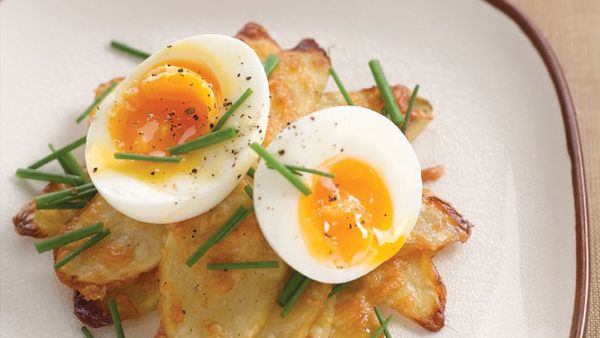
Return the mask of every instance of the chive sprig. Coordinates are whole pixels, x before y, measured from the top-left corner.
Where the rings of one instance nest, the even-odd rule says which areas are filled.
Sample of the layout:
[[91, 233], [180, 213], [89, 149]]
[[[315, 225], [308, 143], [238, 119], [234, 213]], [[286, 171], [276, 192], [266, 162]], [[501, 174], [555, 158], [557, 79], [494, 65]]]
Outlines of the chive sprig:
[[304, 277], [301, 282], [297, 289], [291, 294], [288, 300], [285, 304], [281, 312], [281, 317], [285, 317], [293, 307], [307, 287], [311, 281], [308, 277]]
[[355, 104], [354, 103], [349, 94], [345, 88], [342, 82], [334, 68], [329, 68], [329, 72], [340, 91], [345, 100], [348, 105], [352, 106]]
[[405, 120], [402, 127], [402, 131], [405, 135], [406, 134], [412, 113], [413, 109], [419, 89], [420, 86], [417, 84], [414, 88], [411, 95], [407, 108], [407, 110], [405, 116]]
[[36, 206], [61, 203], [73, 201], [77, 199], [85, 198], [93, 196], [97, 191], [93, 184], [94, 183], [87, 183], [74, 187], [62, 190], [41, 195], [35, 197]]
[[118, 84], [118, 82], [114, 82], [116, 83], [113, 83], [102, 92], [102, 94], [97, 97], [81, 114], [77, 117], [76, 122], [79, 123], [85, 119], [106, 97], [113, 91]]
[[328, 298], [330, 298], [340, 292], [344, 289], [349, 286], [350, 282], [345, 282], [347, 283], [343, 283], [337, 284], [334, 286], [333, 287], [328, 295]]
[[253, 199], [253, 189], [250, 185], [246, 185], [244, 188], [244, 190], [247, 195], [250, 199]]
[[110, 229], [103, 229], [102, 231], [93, 236], [93, 237], [74, 249], [54, 264], [55, 271], [59, 269], [71, 261], [79, 255], [85, 251], [93, 246], [101, 240], [110, 234]]
[[86, 326], [82, 326], [81, 329], [82, 334], [87, 338], [94, 338], [92, 334]]
[[250, 148], [254, 150], [266, 163], [267, 166], [272, 168], [276, 170], [293, 185], [305, 195], [307, 196], [311, 194], [310, 188], [305, 185], [300, 178], [299, 178], [289, 169], [284, 165], [278, 161], [278, 160], [259, 144], [255, 142], [250, 145]]
[[249, 88], [247, 88], [243, 93], [229, 108], [221, 117], [217, 122], [215, 126], [213, 127], [212, 132], [216, 132], [216, 131], [220, 130], [230, 117], [241, 105], [248, 97], [252, 95], [253, 91]]
[[243, 207], [239, 207], [225, 222], [214, 234], [210, 237], [186, 260], [186, 264], [188, 267], [192, 267], [208, 250], [218, 243], [225, 237], [245, 218], [253, 212], [252, 208], [247, 209]]
[[[87, 178], [82, 168], [75, 158], [71, 152], [67, 152], [57, 158], [59, 163], [65, 172], [66, 174], [70, 174], [80, 176], [84, 180]], [[48, 144], [49, 149], [53, 152], [57, 151], [52, 144]]]
[[77, 148], [86, 143], [86, 135], [69, 144], [64, 147], [52, 152], [52, 153], [30, 165], [28, 168], [33, 169], [37, 169], [42, 166], [52, 161], [61, 157]]
[[77, 201], [75, 202], [62, 202], [46, 204], [42, 204], [36, 205], [36, 209], [40, 210], [47, 209], [80, 209], [84, 208], [87, 204], [86, 202], [81, 201]]
[[147, 52], [138, 49], [130, 46], [122, 42], [116, 40], [112, 40], [110, 44], [111, 46], [112, 47], [116, 49], [131, 55], [139, 58], [144, 59], [148, 58], [151, 54]]
[[108, 303], [108, 306], [111, 317], [113, 324], [116, 336], [119, 338], [125, 338], [125, 334], [124, 333], [120, 316], [117, 304], [114, 298], [111, 298]]
[[388, 326], [392, 318], [392, 317], [390, 314], [384, 321], [380, 322], [380, 327], [375, 330], [371, 337], [374, 338], [378, 338], [381, 333], [384, 333]]
[[284, 165], [293, 172], [297, 174], [302, 172], [309, 173], [313, 174], [330, 178], [335, 178], [335, 175], [329, 172], [324, 171], [310, 168], [302, 167], [304, 166], [288, 165]]
[[302, 282], [306, 277], [297, 271], [293, 271], [284, 288], [276, 300], [277, 304], [283, 307], [289, 300], [294, 291], [299, 287]]
[[69, 244], [98, 233], [102, 231], [103, 227], [103, 223], [99, 222], [87, 226], [70, 232], [69, 232], [50, 238], [35, 244], [35, 247], [38, 253], [46, 252]]
[[23, 179], [28, 179], [59, 183], [69, 184], [74, 186], [80, 184], [84, 183], [83, 179], [80, 176], [68, 174], [58, 174], [46, 172], [37, 169], [21, 168], [16, 170], [16, 176]]
[[279, 265], [277, 261], [256, 261], [252, 262], [243, 262], [221, 263], [207, 263], [207, 270], [225, 270], [246, 269], [251, 269], [274, 268], [278, 268]]
[[374, 59], [369, 61], [368, 63], [376, 83], [379, 89], [380, 94], [384, 103], [387, 114], [389, 114], [390, 118], [394, 124], [398, 125], [404, 122], [404, 119], [397, 104], [393, 94], [390, 86], [386, 78], [380, 63], [378, 60]]
[[278, 65], [280, 61], [280, 58], [275, 54], [269, 54], [265, 60], [263, 64], [263, 65], [267, 76], [268, 78]]
[[117, 152], [113, 154], [115, 159], [126, 160], [132, 160], [152, 162], [167, 163], [177, 163], [181, 162], [182, 158], [175, 156], [158, 156], [138, 154]]
[[231, 127], [209, 133], [193, 140], [184, 143], [170, 148], [169, 149], [172, 155], [185, 153], [207, 147], [233, 138], [238, 136], [238, 132], [234, 128]]
[[[382, 329], [384, 333], [386, 338], [391, 338], [391, 334], [388, 328], [386, 323], [384, 326], [385, 320], [383, 320], [383, 317], [378, 306], [376, 304], [374, 307], [374, 311]], [[388, 319], [391, 319], [391, 316], [389, 316]], [[377, 336], [382, 333], [380, 332]]]

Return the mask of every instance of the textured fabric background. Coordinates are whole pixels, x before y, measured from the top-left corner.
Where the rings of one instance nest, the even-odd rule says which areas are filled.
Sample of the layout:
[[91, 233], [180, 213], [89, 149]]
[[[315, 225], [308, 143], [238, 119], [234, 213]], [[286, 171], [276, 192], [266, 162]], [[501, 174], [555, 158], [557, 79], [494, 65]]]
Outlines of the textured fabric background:
[[600, 337], [600, 207], [600, 137], [600, 1], [596, 0], [512, 0], [520, 8], [539, 26], [557, 54], [567, 78], [576, 108], [583, 147], [587, 183], [590, 224], [591, 254], [591, 299], [587, 333], [587, 337]]

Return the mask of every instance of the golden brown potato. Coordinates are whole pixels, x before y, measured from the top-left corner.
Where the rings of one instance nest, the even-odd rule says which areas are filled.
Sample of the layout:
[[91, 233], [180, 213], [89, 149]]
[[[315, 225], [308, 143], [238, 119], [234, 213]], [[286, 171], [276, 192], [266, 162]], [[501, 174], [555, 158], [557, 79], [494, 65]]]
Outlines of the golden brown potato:
[[444, 325], [444, 314], [446, 299], [446, 289], [434, 265], [429, 252], [414, 252], [401, 259], [404, 269], [399, 269], [402, 273], [402, 283], [391, 295], [385, 302], [402, 315], [414, 321], [421, 326], [431, 331], [439, 331]]
[[331, 290], [331, 285], [324, 284], [312, 281], [291, 310], [285, 317], [281, 317], [282, 308], [278, 305], [273, 305], [265, 325], [260, 332], [259, 337], [285, 337], [294, 338], [292, 337], [302, 338], [306, 337], [321, 311], [322, 306], [326, 302], [327, 297]]
[[[152, 270], [157, 267], [161, 257], [160, 250], [163, 241], [165, 230], [165, 225], [148, 224], [136, 221], [125, 216], [114, 209], [98, 194], [78, 217], [66, 225], [65, 231], [72, 231], [97, 222], [102, 222], [106, 228], [111, 230], [111, 234], [55, 272], [58, 278], [67, 285], [77, 290], [88, 300], [97, 300], [103, 298], [108, 290], [120, 287], [134, 280], [141, 274]], [[59, 260], [82, 243], [86, 239], [55, 249], [55, 259]]]
[[[74, 216], [78, 214], [80, 210], [76, 209], [44, 209], [38, 210], [35, 205], [35, 201], [31, 200], [25, 204], [17, 214], [12, 219], [15, 229], [20, 235], [41, 238], [51, 237], [60, 234], [63, 230], [64, 224], [70, 221]], [[65, 189], [69, 186], [62, 184], [54, 183], [50, 183], [43, 189], [42, 193], [47, 193]]]
[[422, 208], [420, 216], [414, 228], [401, 251], [406, 254], [411, 251], [422, 250], [433, 252], [437, 251], [449, 244], [459, 241], [464, 243], [470, 236], [472, 225], [455, 210], [450, 204], [435, 196], [426, 193], [423, 196]]
[[271, 138], [279, 133], [288, 124], [303, 116], [315, 111], [327, 84], [329, 75], [330, 61], [324, 50], [312, 39], [304, 39], [293, 49], [284, 51], [279, 54], [280, 60], [278, 67], [272, 73], [269, 80], [271, 95], [271, 104], [270, 119], [264, 144], [268, 144]]
[[[185, 260], [219, 228], [232, 213], [241, 206], [250, 207], [251, 203], [240, 185], [222, 202], [210, 211], [204, 214], [172, 226], [167, 236], [160, 265], [160, 299], [159, 308], [162, 326], [167, 337], [190, 337], [217, 336], [222, 337], [255, 336], [264, 324], [278, 294], [286, 280], [287, 267], [270, 247], [264, 238], [253, 214], [247, 217], [229, 234], [223, 240], [213, 247], [191, 268], [186, 265]], [[264, 260], [276, 260], [280, 262], [280, 267], [275, 269], [260, 269], [219, 271], [207, 270], [206, 263], [214, 262], [263, 261]]]
[[115, 298], [119, 311], [121, 319], [124, 320], [140, 317], [145, 314], [157, 310], [159, 298], [158, 286], [159, 288], [158, 269], [153, 270], [142, 274], [131, 283], [119, 288], [109, 291], [107, 295], [101, 300], [90, 301], [85, 299], [78, 291], [74, 291], [74, 313], [83, 323], [91, 327], [99, 327], [113, 324], [107, 305], [108, 300]]
[[236, 34], [236, 38], [242, 40], [255, 50], [262, 61], [270, 54], [277, 54], [282, 50], [279, 46], [270, 36], [264, 27], [254, 22], [249, 22]]
[[320, 309], [319, 313], [316, 320], [313, 325], [310, 329], [307, 335], [308, 338], [328, 338], [330, 334], [333, 325], [333, 321], [335, 316], [335, 312], [337, 296], [333, 296], [328, 298], [324, 305]]
[[[411, 115], [410, 122], [406, 133], [407, 137], [411, 141], [415, 139], [433, 118], [433, 108], [427, 100], [418, 97], [415, 102], [414, 110]], [[378, 90], [376, 86], [349, 93], [355, 105], [365, 107], [378, 112], [382, 111], [384, 105]], [[409, 89], [401, 85], [393, 85], [392, 90], [397, 103], [402, 112], [406, 112], [408, 106], [408, 102], [412, 93]], [[322, 109], [339, 105], [347, 105], [341, 93], [335, 92], [329, 92], [324, 94], [319, 102], [318, 109]]]
[[366, 292], [361, 288], [359, 283], [353, 283], [332, 298], [335, 305], [335, 311], [329, 335], [332, 338], [357, 338], [370, 337], [373, 332], [379, 325], [373, 309], [374, 304], [370, 301]]

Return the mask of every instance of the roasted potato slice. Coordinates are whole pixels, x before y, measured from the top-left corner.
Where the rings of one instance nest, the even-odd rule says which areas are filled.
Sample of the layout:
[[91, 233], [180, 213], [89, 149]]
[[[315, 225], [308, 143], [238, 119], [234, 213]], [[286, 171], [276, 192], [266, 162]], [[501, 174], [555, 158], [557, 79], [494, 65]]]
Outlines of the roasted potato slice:
[[254, 22], [249, 22], [236, 34], [236, 38], [242, 40], [255, 50], [262, 61], [270, 54], [278, 54], [281, 50], [276, 41], [272, 39], [264, 27]]
[[437, 197], [427, 193], [423, 197], [421, 213], [415, 226], [409, 237], [401, 250], [404, 255], [411, 251], [422, 250], [433, 252], [437, 251], [449, 244], [459, 241], [464, 243], [470, 236], [472, 225], [463, 217], [448, 203]]
[[[59, 279], [68, 286], [77, 290], [88, 300], [96, 300], [103, 299], [108, 290], [120, 287], [134, 280], [141, 274], [152, 270], [157, 267], [161, 258], [160, 251], [165, 231], [165, 225], [148, 224], [136, 221], [123, 215], [109, 205], [101, 196], [97, 195], [78, 217], [66, 225], [65, 231], [72, 231], [96, 222], [102, 222], [105, 228], [111, 229], [111, 234], [55, 272]], [[83, 240], [62, 247], [55, 250], [55, 259], [58, 260], [66, 255], [85, 240]]]
[[[191, 268], [185, 264], [186, 259], [223, 224], [228, 217], [240, 206], [251, 207], [251, 202], [240, 185], [222, 202], [210, 211], [192, 219], [173, 225], [168, 234], [160, 267], [160, 311], [161, 323], [166, 335], [170, 337], [197, 337], [201, 336], [240, 337], [255, 336], [265, 322], [270, 309], [285, 280], [287, 268], [270, 247], [262, 235], [254, 215], [250, 215], [219, 243], [213, 247]], [[280, 260], [280, 269], [262, 269], [219, 271], [206, 270], [207, 262], [263, 261], [261, 260]]]
[[158, 287], [159, 289], [158, 268], [142, 274], [131, 283], [119, 288], [109, 291], [103, 300], [88, 301], [78, 291], [74, 291], [74, 314], [85, 324], [94, 328], [113, 324], [107, 305], [107, 300], [115, 298], [118, 306], [121, 319], [124, 320], [140, 317], [145, 314], [156, 310], [158, 306], [159, 296]]
[[[407, 137], [411, 141], [415, 139], [433, 118], [433, 110], [431, 105], [427, 100], [418, 97], [415, 102], [414, 110], [411, 115], [410, 122], [406, 133]], [[365, 107], [375, 111], [381, 112], [384, 105], [377, 87], [372, 87], [349, 93], [355, 105]], [[392, 90], [395, 98], [401, 111], [405, 112], [408, 106], [408, 102], [412, 93], [409, 89], [401, 85], [393, 85]], [[322, 109], [339, 105], [346, 105], [346, 102], [341, 94], [336, 92], [328, 92], [323, 95], [318, 105], [318, 109]]]
[[312, 281], [305, 291], [300, 297], [295, 305], [285, 317], [281, 317], [282, 308], [278, 305], [274, 305], [267, 320], [265, 325], [260, 332], [259, 337], [286, 337], [290, 338], [295, 337], [302, 338], [306, 337], [313, 324], [317, 319], [331, 289], [331, 285], [319, 283]]
[[424, 328], [431, 331], [439, 331], [444, 325], [445, 318], [444, 314], [446, 299], [446, 290], [444, 285], [431, 258], [431, 253], [427, 252], [414, 252], [401, 258], [404, 269], [399, 269], [403, 273], [401, 279], [402, 283], [391, 295], [385, 302], [402, 315], [412, 320]]
[[277, 134], [290, 123], [305, 115], [315, 111], [327, 83], [329, 75], [330, 61], [325, 51], [312, 39], [305, 39], [292, 49], [279, 53], [280, 63], [271, 75], [269, 80], [271, 96], [271, 110], [269, 123], [265, 140], [265, 144], [269, 143], [270, 139]]
[[307, 336], [309, 338], [325, 338], [329, 337], [330, 332], [333, 325], [333, 321], [335, 316], [335, 311], [337, 299], [337, 296], [333, 296], [328, 298], [324, 305], [320, 309], [319, 313], [315, 322], [312, 327], [311, 327]]
[[361, 287], [360, 283], [353, 283], [345, 289], [338, 293], [333, 300], [335, 311], [329, 335], [332, 338], [357, 338], [370, 337], [374, 330], [379, 326], [378, 321], [373, 310], [373, 304], [368, 297], [368, 294]]
[[[35, 201], [31, 200], [25, 204], [17, 214], [12, 219], [15, 229], [20, 235], [41, 238], [51, 237], [60, 234], [63, 230], [65, 224], [78, 214], [80, 210], [76, 209], [42, 209], [38, 210], [35, 205]], [[67, 185], [55, 183], [50, 183], [43, 189], [42, 193], [47, 193], [67, 189]]]

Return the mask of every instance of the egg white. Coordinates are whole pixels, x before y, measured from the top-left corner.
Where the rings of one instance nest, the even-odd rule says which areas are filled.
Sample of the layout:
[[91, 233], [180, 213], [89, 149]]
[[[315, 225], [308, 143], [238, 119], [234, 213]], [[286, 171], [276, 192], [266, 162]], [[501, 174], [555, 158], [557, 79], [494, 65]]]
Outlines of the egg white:
[[[375, 169], [385, 184], [391, 196], [393, 209], [392, 236], [384, 241], [394, 241], [401, 236], [408, 237], [417, 220], [421, 207], [422, 183], [420, 173], [420, 164], [412, 147], [402, 132], [390, 121], [380, 114], [365, 108], [350, 106], [340, 106], [322, 110], [304, 117], [294, 122], [273, 139], [268, 147], [268, 151], [284, 164], [298, 165], [314, 168], [333, 158], [353, 158], [367, 163]], [[316, 259], [309, 251], [305, 243], [299, 222], [298, 205], [301, 193], [276, 171], [268, 168], [264, 161], [260, 161], [255, 173], [254, 194], [254, 203], [256, 215], [261, 229], [268, 242], [283, 260], [297, 271], [314, 280], [325, 283], [342, 283], [361, 277], [374, 269], [383, 262], [360, 264], [346, 268], [339, 268]], [[310, 187], [310, 176], [305, 173], [302, 177], [305, 183]]]
[[[207, 211], [221, 201], [235, 188], [250, 166], [254, 164], [258, 157], [247, 147], [250, 142], [262, 142], [268, 123], [268, 116], [270, 105], [268, 80], [261, 62], [253, 49], [240, 40], [221, 35], [198, 35], [174, 43], [160, 50], [141, 63], [101, 104], [94, 117], [88, 133], [85, 158], [93, 182], [101, 195], [117, 210], [130, 217], [140, 221], [152, 223], [170, 223], [187, 219]], [[249, 87], [254, 92], [235, 112], [223, 127], [233, 127], [239, 131], [239, 137], [199, 150], [206, 159], [197, 165], [197, 174], [193, 176], [188, 173], [177, 173], [165, 182], [158, 184], [143, 180], [112, 170], [102, 170], [107, 156], [99, 156], [92, 149], [102, 149], [111, 156], [117, 150], [114, 146], [107, 127], [110, 113], [117, 97], [135, 81], [140, 79], [154, 67], [175, 60], [200, 62], [209, 68], [219, 81], [221, 90], [221, 97], [234, 101]]]

